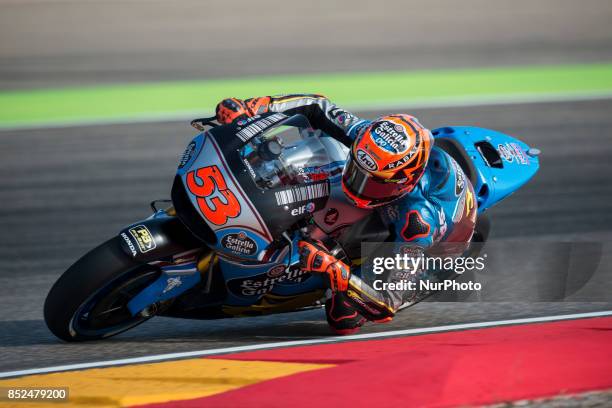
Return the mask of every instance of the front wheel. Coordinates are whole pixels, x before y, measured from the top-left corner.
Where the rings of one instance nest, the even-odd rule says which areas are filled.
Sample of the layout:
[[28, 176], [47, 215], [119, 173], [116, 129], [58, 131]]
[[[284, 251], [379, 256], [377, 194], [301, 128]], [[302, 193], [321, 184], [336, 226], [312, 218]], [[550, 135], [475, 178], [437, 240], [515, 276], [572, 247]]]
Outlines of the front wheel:
[[54, 335], [66, 341], [81, 341], [107, 338], [134, 327], [149, 318], [138, 314], [133, 316], [127, 308], [127, 303], [137, 294], [160, 276], [161, 271], [153, 266], [137, 262], [124, 253], [120, 245], [120, 237], [117, 236], [105, 242], [82, 257], [65, 272], [52, 287], [46, 299], [44, 307], [44, 316], [46, 324]]

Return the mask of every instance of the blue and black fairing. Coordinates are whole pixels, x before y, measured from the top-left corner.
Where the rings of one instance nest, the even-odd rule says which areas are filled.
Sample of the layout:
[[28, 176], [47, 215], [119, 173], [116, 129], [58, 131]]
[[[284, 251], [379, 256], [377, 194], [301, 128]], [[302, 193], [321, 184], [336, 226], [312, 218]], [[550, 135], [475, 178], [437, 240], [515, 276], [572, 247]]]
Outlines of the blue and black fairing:
[[[279, 146], [263, 146], [258, 144], [258, 139], [281, 127], [292, 128], [297, 132], [301, 129], [310, 128], [310, 122], [302, 115], [287, 116], [275, 113], [260, 116], [222, 126], [215, 127], [197, 136], [192, 142], [193, 146], [178, 171], [172, 190], [172, 200], [179, 217], [192, 232], [213, 247], [223, 251], [219, 246], [219, 242], [227, 232], [227, 226], [211, 228], [192, 204], [183, 179], [183, 174], [203, 161], [199, 156], [217, 154], [202, 148], [208, 138], [212, 138], [231, 172], [231, 176], [248, 199], [253, 208], [263, 221], [272, 238], [277, 238], [290, 227], [314, 212], [324, 208], [328, 199], [330, 179], [334, 176], [329, 162], [317, 162], [313, 168], [326, 175], [311, 181], [299, 181], [283, 180], [277, 183], [261, 184], [254, 174], [260, 175], [259, 171], [250, 160], [251, 152], [260, 157], [262, 162], [275, 160], [273, 151], [268, 152], [266, 148]], [[310, 168], [304, 167], [299, 170], [307, 173]], [[243, 229], [245, 234], [250, 234], [251, 230]], [[260, 237], [250, 237], [256, 240]], [[325, 150], [322, 144], [320, 149]], [[307, 194], [296, 194], [303, 192]]]

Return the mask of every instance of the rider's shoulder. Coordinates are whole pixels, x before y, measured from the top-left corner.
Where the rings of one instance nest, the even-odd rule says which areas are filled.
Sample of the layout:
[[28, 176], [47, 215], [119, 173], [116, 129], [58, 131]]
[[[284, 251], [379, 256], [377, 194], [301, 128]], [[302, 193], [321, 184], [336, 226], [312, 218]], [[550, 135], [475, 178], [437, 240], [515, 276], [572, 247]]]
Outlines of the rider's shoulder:
[[353, 140], [369, 126], [372, 122], [371, 120], [363, 119], [359, 119], [350, 126], [346, 131], [347, 135]]
[[422, 193], [422, 189], [420, 185], [416, 185], [418, 186], [410, 193], [382, 208], [384, 218], [393, 225], [397, 242], [411, 242], [416, 243], [424, 247], [428, 247], [432, 244], [433, 234], [437, 226], [436, 207]]
[[465, 181], [465, 175], [461, 169], [460, 165], [449, 154], [439, 147], [435, 146], [432, 150], [424, 175], [424, 191], [426, 196], [441, 196], [454, 195], [457, 184]]

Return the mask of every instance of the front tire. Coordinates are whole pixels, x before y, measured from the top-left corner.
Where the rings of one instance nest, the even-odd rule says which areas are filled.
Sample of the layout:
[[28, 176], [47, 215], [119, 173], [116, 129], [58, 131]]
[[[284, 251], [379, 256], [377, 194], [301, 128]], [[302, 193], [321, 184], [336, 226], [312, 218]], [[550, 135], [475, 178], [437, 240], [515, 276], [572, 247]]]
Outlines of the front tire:
[[53, 286], [47, 296], [44, 307], [44, 316], [47, 326], [55, 336], [66, 341], [80, 341], [101, 339], [113, 336], [131, 328], [149, 319], [140, 315], [132, 316], [127, 307], [127, 303], [132, 297], [159, 277], [161, 272], [152, 266], [135, 261], [122, 250], [119, 235], [109, 240], [92, 250], [81, 258], [66, 271]]

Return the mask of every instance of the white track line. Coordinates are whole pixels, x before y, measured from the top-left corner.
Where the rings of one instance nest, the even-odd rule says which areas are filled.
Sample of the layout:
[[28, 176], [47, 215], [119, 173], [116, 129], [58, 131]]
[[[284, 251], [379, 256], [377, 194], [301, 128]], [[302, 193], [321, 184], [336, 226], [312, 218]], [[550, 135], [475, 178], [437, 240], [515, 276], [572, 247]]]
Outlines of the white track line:
[[[566, 102], [590, 101], [612, 99], [612, 92], [608, 91], [600, 92], [581, 92], [538, 94], [494, 95], [485, 95], [439, 98], [431, 98], [419, 100], [413, 100], [356, 104], [342, 104], [343, 108], [356, 112], [383, 110], [397, 110], [487, 106]], [[169, 122], [176, 121], [189, 121], [197, 117], [204, 117], [214, 115], [212, 111], [200, 110], [202, 111], [184, 111], [169, 113], [134, 115], [104, 119], [87, 119], [64, 121], [63, 120], [11, 125], [0, 125], [0, 132], [20, 130], [63, 128], [110, 125]]]
[[432, 333], [492, 327], [580, 319], [608, 316], [612, 316], [612, 310], [604, 311], [562, 315], [537, 317], [518, 319], [458, 324], [433, 327], [400, 330], [344, 336], [331, 337], [307, 340], [301, 340], [269, 343], [204, 350], [164, 354], [122, 359], [38, 368], [5, 372], [0, 373], [0, 378], [4, 378], [47, 373], [96, 368], [143, 363], [148, 363], [189, 358], [266, 349], [270, 349], [326, 343], [333, 343], [346, 341], [371, 339]]

